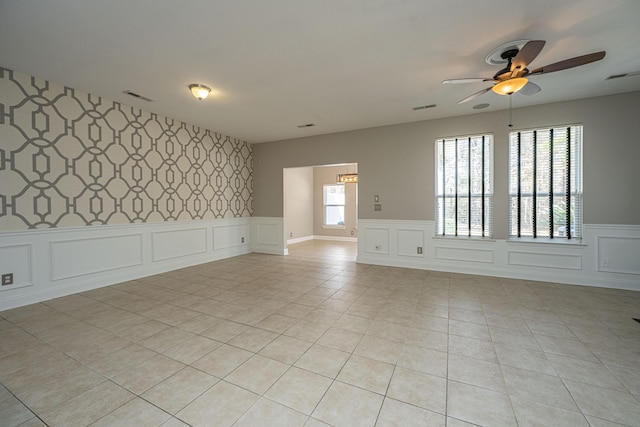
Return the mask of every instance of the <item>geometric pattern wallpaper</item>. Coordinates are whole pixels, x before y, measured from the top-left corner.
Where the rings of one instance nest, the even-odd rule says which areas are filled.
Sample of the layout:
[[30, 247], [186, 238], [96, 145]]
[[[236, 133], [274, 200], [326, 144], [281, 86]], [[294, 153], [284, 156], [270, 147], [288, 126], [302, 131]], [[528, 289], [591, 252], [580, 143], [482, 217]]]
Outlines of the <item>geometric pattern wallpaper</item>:
[[251, 216], [253, 212], [253, 154], [251, 144], [148, 112], [9, 70], [0, 68], [0, 231], [116, 224], [192, 220]]

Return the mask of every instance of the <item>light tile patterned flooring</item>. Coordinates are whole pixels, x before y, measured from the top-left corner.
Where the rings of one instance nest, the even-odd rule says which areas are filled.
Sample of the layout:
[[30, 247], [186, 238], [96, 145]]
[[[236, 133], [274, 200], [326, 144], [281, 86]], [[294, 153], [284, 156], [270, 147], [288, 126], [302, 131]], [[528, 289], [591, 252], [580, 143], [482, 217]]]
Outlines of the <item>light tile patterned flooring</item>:
[[287, 257], [252, 254], [175, 271], [7, 311], [0, 312], [0, 424], [4, 426], [185, 426], [452, 426], [640, 426], [640, 324], [631, 319], [640, 316], [640, 292], [624, 291], [354, 264], [356, 244], [314, 241], [290, 246], [291, 255]]

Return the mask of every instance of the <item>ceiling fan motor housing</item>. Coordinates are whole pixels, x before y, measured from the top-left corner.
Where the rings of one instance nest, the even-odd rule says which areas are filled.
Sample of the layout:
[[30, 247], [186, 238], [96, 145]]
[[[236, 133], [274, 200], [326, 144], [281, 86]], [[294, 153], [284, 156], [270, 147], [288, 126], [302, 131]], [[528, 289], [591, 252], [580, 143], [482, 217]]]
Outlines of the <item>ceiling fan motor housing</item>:
[[512, 73], [511, 69], [512, 65], [512, 59], [519, 53], [519, 49], [509, 49], [501, 53], [501, 58], [507, 61], [507, 65], [502, 69], [497, 72], [493, 77], [494, 79], [499, 81], [504, 80], [510, 78]]

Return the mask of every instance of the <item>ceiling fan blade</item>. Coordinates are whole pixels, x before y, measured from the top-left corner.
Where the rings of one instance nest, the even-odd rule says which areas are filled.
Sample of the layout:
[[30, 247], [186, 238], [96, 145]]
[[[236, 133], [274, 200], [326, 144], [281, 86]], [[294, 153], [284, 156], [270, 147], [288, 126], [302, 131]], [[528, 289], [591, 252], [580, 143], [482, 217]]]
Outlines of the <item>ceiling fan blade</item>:
[[[512, 60], [511, 71], [516, 73], [525, 69], [539, 54], [543, 48], [546, 42], [543, 40], [533, 40], [526, 43], [518, 53]], [[512, 77], [516, 77], [514, 74]]]
[[538, 85], [530, 81], [517, 93], [521, 93], [525, 95], [532, 95], [537, 93], [542, 89]]
[[489, 88], [484, 89], [473, 94], [469, 96], [458, 102], [458, 104], [462, 104], [467, 102], [487, 92], [493, 88], [491, 87], [487, 87]]
[[545, 74], [571, 68], [576, 67], [583, 65], [603, 59], [606, 53], [605, 51], [601, 51], [593, 53], [584, 55], [568, 59], [561, 61], [542, 67], [536, 69], [530, 72], [529, 75], [536, 74]]
[[461, 78], [459, 79], [452, 79], [444, 80], [443, 79], [442, 84], [460, 84], [475, 83], [480, 82], [493, 81], [493, 79], [489, 78]]

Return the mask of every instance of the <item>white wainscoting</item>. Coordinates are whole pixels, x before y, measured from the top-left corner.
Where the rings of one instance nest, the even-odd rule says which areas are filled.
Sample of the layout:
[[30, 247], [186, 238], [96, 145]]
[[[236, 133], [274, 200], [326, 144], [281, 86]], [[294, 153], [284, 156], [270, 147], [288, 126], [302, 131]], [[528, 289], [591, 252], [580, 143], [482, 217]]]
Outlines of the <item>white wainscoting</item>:
[[176, 269], [244, 254], [251, 252], [250, 217], [215, 220], [116, 225], [9, 232], [0, 233], [0, 272], [14, 274], [14, 284], [0, 287], [0, 311], [7, 309]]
[[284, 218], [280, 217], [251, 217], [251, 235], [252, 241], [251, 248], [254, 252], [279, 255], [287, 255], [285, 244], [284, 229]]
[[[514, 278], [530, 280], [625, 289], [640, 290], [640, 226], [614, 225], [584, 225], [584, 239], [578, 244], [550, 243], [525, 241], [487, 240], [434, 237], [434, 221], [371, 220], [360, 219], [358, 223], [360, 238], [358, 242], [358, 262], [362, 263]], [[417, 253], [420, 246], [423, 254]]]
[[[286, 255], [283, 218], [253, 217], [189, 222], [135, 224], [0, 233], [0, 274], [13, 273], [14, 284], [0, 287], [0, 311], [36, 302], [202, 263], [254, 252]], [[358, 262], [363, 263], [574, 284], [640, 290], [640, 226], [608, 225], [585, 225], [583, 241], [579, 245], [464, 239], [435, 238], [433, 221], [359, 220]], [[418, 247], [422, 247], [422, 254], [418, 253]]]

